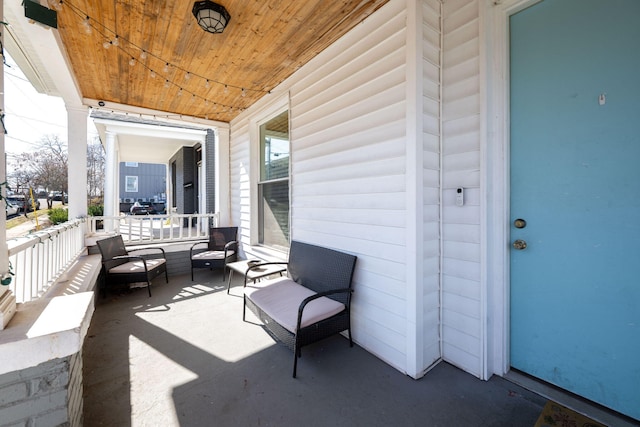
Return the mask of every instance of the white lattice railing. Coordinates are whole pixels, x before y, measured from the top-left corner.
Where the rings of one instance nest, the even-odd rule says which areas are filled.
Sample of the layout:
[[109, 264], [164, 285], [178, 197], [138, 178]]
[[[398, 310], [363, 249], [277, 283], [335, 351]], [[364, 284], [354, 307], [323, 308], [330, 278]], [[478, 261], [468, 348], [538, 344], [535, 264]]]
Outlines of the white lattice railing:
[[208, 239], [209, 226], [216, 226], [218, 222], [218, 214], [181, 214], [167, 215], [100, 217], [91, 217], [69, 221], [7, 242], [9, 259], [13, 275], [10, 287], [18, 304], [38, 299], [58, 280], [85, 249], [85, 237], [89, 235], [112, 234], [120, 233], [127, 244], [143, 244], [147, 242], [173, 242]]
[[88, 232], [94, 234], [103, 232], [110, 234], [121, 234], [125, 243], [164, 242], [194, 240], [208, 238], [209, 227], [216, 226], [218, 219], [218, 214], [171, 214], [167, 215], [143, 215], [137, 216], [133, 215], [88, 217]]
[[78, 219], [55, 226], [7, 242], [9, 259], [13, 274], [10, 288], [15, 296], [17, 303], [27, 302], [38, 298], [44, 294], [85, 248], [84, 239], [86, 228], [86, 221]]

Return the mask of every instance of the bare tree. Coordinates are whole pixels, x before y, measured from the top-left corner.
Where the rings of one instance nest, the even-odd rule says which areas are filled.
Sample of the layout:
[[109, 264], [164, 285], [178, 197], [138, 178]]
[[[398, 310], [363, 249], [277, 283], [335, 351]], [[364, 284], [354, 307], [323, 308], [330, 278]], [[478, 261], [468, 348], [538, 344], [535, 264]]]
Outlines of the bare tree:
[[66, 194], [68, 185], [67, 179], [68, 173], [68, 156], [66, 143], [60, 139], [57, 135], [46, 135], [41, 138], [38, 150], [34, 152], [23, 153], [17, 156], [15, 160], [14, 171], [11, 175], [15, 177], [22, 177], [27, 180], [26, 187], [43, 187], [50, 191], [61, 191]]
[[104, 179], [105, 157], [104, 150], [98, 138], [96, 138], [92, 141], [88, 141], [87, 148], [87, 181], [89, 198], [93, 200], [97, 198], [101, 200], [103, 196]]

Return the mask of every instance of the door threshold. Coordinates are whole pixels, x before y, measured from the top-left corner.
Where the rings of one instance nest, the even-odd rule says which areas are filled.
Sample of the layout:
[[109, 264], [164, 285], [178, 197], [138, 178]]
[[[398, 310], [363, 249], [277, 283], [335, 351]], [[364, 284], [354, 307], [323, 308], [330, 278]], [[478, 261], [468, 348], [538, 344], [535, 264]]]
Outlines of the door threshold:
[[636, 420], [565, 390], [524, 373], [515, 369], [512, 369], [503, 376], [503, 378], [537, 394], [579, 413], [608, 426], [625, 427], [637, 427], [640, 420]]

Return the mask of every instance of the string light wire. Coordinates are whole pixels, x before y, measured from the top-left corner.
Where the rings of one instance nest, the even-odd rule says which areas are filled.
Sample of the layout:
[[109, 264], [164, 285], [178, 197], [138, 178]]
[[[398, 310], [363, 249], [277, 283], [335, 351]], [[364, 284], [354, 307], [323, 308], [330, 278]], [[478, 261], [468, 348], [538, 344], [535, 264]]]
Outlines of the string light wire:
[[[87, 13], [76, 6], [70, 0], [65, 0], [61, 5], [68, 6], [71, 11], [80, 18], [82, 26], [92, 28], [102, 37], [106, 40], [103, 45], [106, 48], [113, 46], [120, 50], [129, 58], [129, 62], [132, 66], [138, 63], [148, 70], [152, 77], [159, 73], [142, 61], [150, 57], [164, 64], [163, 71], [165, 75], [161, 77], [165, 79], [165, 87], [174, 87], [178, 88], [178, 97], [184, 92], [192, 95], [192, 100], [199, 99], [205, 101], [205, 105], [209, 105], [209, 100], [183, 87], [169, 78], [168, 75], [171, 68], [181, 71], [184, 76], [185, 81], [190, 81], [192, 76], [204, 80], [204, 85], [208, 88], [212, 83], [223, 86], [223, 93], [228, 94], [230, 88], [239, 90], [244, 98], [248, 91], [270, 94], [268, 90], [250, 88], [234, 85], [194, 73], [168, 61], [139, 46], [127, 39], [119, 36], [116, 31], [109, 28], [105, 25], [91, 18]], [[230, 112], [237, 108], [241, 111], [244, 109], [228, 105], [212, 102], [210, 104], [228, 111], [221, 111], [214, 114], [221, 114], [226, 112]], [[125, 49], [124, 44], [136, 49], [139, 53], [135, 55]], [[108, 33], [114, 34], [110, 38]]]

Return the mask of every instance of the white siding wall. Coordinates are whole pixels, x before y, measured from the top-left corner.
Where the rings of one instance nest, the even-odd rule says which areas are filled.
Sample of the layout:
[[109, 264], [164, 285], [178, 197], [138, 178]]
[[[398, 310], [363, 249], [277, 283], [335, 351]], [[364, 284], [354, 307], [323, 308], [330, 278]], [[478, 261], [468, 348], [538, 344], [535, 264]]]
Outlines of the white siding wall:
[[[438, 236], [437, 228], [430, 224], [427, 235], [429, 254], [424, 259], [430, 264], [425, 274], [430, 282], [423, 318], [429, 329], [426, 338], [407, 337], [408, 323], [417, 321], [407, 318], [408, 295], [406, 258], [413, 248], [407, 248], [407, 212], [416, 206], [407, 206], [407, 103], [407, 50], [406, 3], [402, 0], [393, 0], [305, 66], [274, 92], [290, 94], [291, 148], [291, 235], [294, 239], [340, 249], [358, 255], [352, 311], [353, 336], [356, 342], [401, 371], [407, 371], [407, 348], [422, 341], [430, 356], [423, 358], [429, 364], [439, 357], [437, 312]], [[250, 163], [249, 150], [251, 126], [269, 106], [264, 102], [231, 123], [232, 222], [239, 224], [245, 250], [250, 251]], [[429, 106], [425, 108], [425, 131], [424, 156], [430, 176], [427, 202], [430, 221], [437, 224], [438, 184], [438, 125], [438, 19], [431, 16], [424, 24], [430, 29], [428, 40], [436, 45], [425, 48], [425, 63], [431, 64], [424, 77], [425, 83], [424, 99], [429, 99]]]
[[[479, 2], [475, 0], [447, 0], [443, 5], [444, 24], [443, 63], [443, 221], [442, 323], [443, 358], [475, 375], [480, 376], [482, 371], [481, 296], [480, 276], [481, 272], [480, 233], [480, 123]], [[462, 208], [455, 205], [455, 191], [456, 187], [465, 187], [465, 204]]]
[[440, 164], [440, 119], [441, 27], [441, 4], [439, 0], [422, 0], [422, 71], [423, 89], [422, 106], [423, 142], [422, 146], [423, 154], [423, 230], [424, 248], [422, 260], [423, 264], [423, 322], [424, 338], [423, 342], [424, 368], [440, 358], [440, 339], [439, 335], [440, 313]]
[[[231, 123], [230, 173], [232, 223], [239, 225], [242, 244], [246, 253], [259, 255], [260, 248], [251, 247], [252, 208], [251, 204], [252, 170], [250, 151], [253, 128], [272, 108], [268, 97], [290, 96], [291, 158], [291, 238], [339, 249], [358, 255], [352, 316], [353, 335], [356, 342], [401, 371], [417, 375], [440, 357], [480, 377], [482, 362], [480, 284], [480, 186], [479, 27], [478, 0], [418, 0], [423, 19], [417, 37], [421, 42], [418, 64], [410, 65], [417, 52], [407, 52], [408, 41], [417, 35], [408, 33], [406, 0], [392, 0], [300, 70], [277, 89]], [[422, 128], [421, 141], [416, 145], [408, 144], [408, 101], [413, 87], [420, 88], [418, 125]], [[424, 222], [417, 227], [423, 239], [409, 243], [416, 211], [421, 212]], [[465, 187], [465, 207], [455, 207], [455, 187]], [[419, 201], [411, 202], [413, 180], [419, 180]], [[418, 283], [409, 283], [417, 261]], [[406, 81], [419, 70], [421, 82]], [[418, 157], [419, 170], [409, 166]], [[406, 262], [410, 256], [417, 257], [415, 262]], [[412, 347], [417, 353], [412, 363]]]

